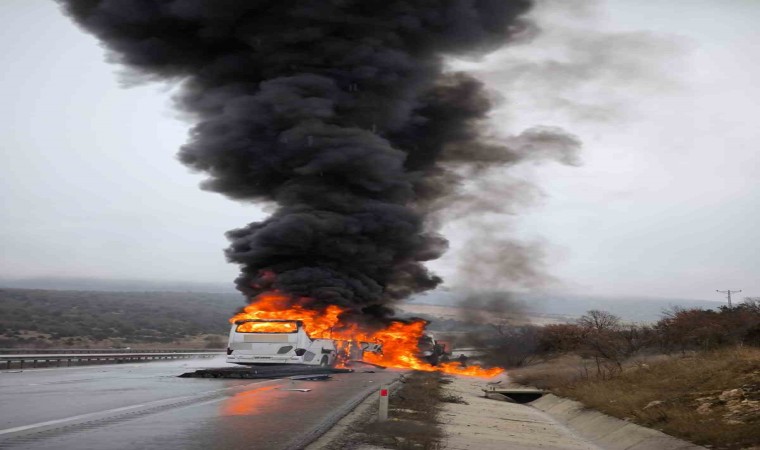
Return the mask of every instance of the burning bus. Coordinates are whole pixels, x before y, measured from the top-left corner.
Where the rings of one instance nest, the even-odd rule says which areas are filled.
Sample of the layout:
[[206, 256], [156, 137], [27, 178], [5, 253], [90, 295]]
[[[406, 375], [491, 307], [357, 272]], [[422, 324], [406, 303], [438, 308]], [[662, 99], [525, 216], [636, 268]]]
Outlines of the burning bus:
[[380, 344], [374, 343], [325, 338], [312, 339], [306, 331], [303, 321], [283, 319], [246, 319], [234, 322], [231, 328], [227, 351], [227, 362], [241, 365], [282, 364], [317, 365], [324, 367], [331, 367], [349, 360], [361, 360], [366, 352], [381, 353], [382, 348]]
[[485, 369], [473, 366], [461, 367], [458, 363], [445, 361], [446, 345], [425, 331], [426, 320], [391, 320], [379, 327], [367, 328], [342, 317], [346, 310], [336, 305], [329, 305], [321, 310], [305, 308], [309, 299], [302, 298], [296, 299], [282, 292], [270, 291], [259, 295], [230, 319], [231, 327], [227, 352], [227, 362], [244, 365], [273, 365], [278, 364], [340, 366], [352, 360], [358, 360], [378, 366], [488, 377], [501, 373], [504, 369], [496, 368]]

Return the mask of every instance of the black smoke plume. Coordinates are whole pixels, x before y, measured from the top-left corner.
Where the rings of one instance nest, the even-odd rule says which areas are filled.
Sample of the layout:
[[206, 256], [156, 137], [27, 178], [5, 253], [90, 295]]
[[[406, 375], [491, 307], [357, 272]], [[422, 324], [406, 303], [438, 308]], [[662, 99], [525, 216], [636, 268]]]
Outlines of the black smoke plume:
[[208, 176], [202, 187], [238, 200], [275, 203], [278, 209], [267, 219], [229, 232], [228, 260], [242, 267], [236, 286], [249, 298], [271, 288], [310, 299], [312, 308], [337, 303], [353, 313], [381, 317], [390, 314], [393, 301], [435, 287], [441, 280], [425, 268], [422, 262], [438, 258], [448, 245], [426, 219], [458, 185], [457, 169], [515, 163], [527, 155], [488, 137], [483, 124], [492, 104], [481, 83], [466, 74], [445, 71], [444, 57], [477, 55], [499, 48], [527, 27], [519, 19], [531, 6], [527, 0], [58, 0], [71, 19], [105, 44], [110, 60], [124, 65], [139, 80], [168, 80], [182, 83], [176, 104], [196, 122], [178, 156], [185, 165]]

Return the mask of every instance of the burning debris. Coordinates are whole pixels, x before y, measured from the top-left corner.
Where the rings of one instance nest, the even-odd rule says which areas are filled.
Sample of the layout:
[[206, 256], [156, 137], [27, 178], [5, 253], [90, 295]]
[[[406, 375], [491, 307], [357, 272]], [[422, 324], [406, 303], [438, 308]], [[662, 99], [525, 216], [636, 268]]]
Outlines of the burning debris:
[[188, 143], [182, 147], [178, 158], [192, 169], [209, 175], [202, 187], [238, 200], [275, 203], [276, 209], [269, 218], [229, 232], [228, 260], [242, 267], [236, 286], [252, 303], [232, 321], [248, 318], [284, 318], [302, 320], [310, 336], [337, 336], [383, 343], [383, 354], [367, 357], [387, 365], [479, 375], [497, 374], [498, 369], [458, 368], [454, 362], [434, 367], [416, 358], [414, 350], [426, 324], [422, 321], [403, 322], [392, 319], [395, 301], [435, 287], [442, 281], [422, 264], [438, 257], [447, 249], [447, 241], [436, 233], [430, 217], [459, 186], [463, 172], [475, 176], [485, 166], [516, 163], [528, 157], [526, 142], [516, 146], [491, 139], [483, 126], [492, 104], [481, 83], [468, 75], [444, 71], [444, 56], [482, 54], [498, 48], [526, 29], [519, 17], [530, 8], [530, 0], [257, 0], [57, 0], [72, 19], [103, 42], [111, 60], [127, 66], [132, 81], [169, 80], [182, 84], [175, 103], [195, 121]]

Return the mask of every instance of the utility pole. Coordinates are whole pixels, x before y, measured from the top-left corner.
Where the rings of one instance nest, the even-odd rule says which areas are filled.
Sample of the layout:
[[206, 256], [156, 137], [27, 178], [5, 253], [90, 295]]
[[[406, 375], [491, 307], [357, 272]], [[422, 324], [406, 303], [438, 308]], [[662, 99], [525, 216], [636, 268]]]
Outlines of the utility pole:
[[732, 307], [731, 296], [732, 293], [740, 293], [743, 291], [741, 290], [730, 290], [730, 289], [725, 291], [717, 290], [716, 291], [716, 292], [726, 294], [727, 296], [728, 303], [728, 307], [731, 308]]

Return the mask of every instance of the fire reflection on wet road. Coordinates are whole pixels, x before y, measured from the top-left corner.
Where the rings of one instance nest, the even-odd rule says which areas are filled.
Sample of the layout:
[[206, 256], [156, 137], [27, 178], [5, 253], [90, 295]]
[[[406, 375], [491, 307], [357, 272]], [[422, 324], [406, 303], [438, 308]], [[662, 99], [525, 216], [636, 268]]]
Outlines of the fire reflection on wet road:
[[[0, 448], [53, 449], [281, 449], [291, 448], [321, 429], [349, 404], [397, 376], [398, 372], [359, 373], [335, 375], [330, 381], [186, 379], [175, 377], [180, 373], [205, 367], [224, 365], [222, 360], [161, 362], [123, 366], [107, 366], [29, 371], [22, 373], [0, 373]], [[307, 393], [288, 389], [311, 389]]]
[[262, 405], [271, 404], [276, 400], [269, 396], [261, 395], [265, 392], [277, 389], [277, 386], [263, 386], [234, 394], [232, 397], [225, 399], [220, 409], [220, 416], [233, 416], [250, 415], [259, 411]]

